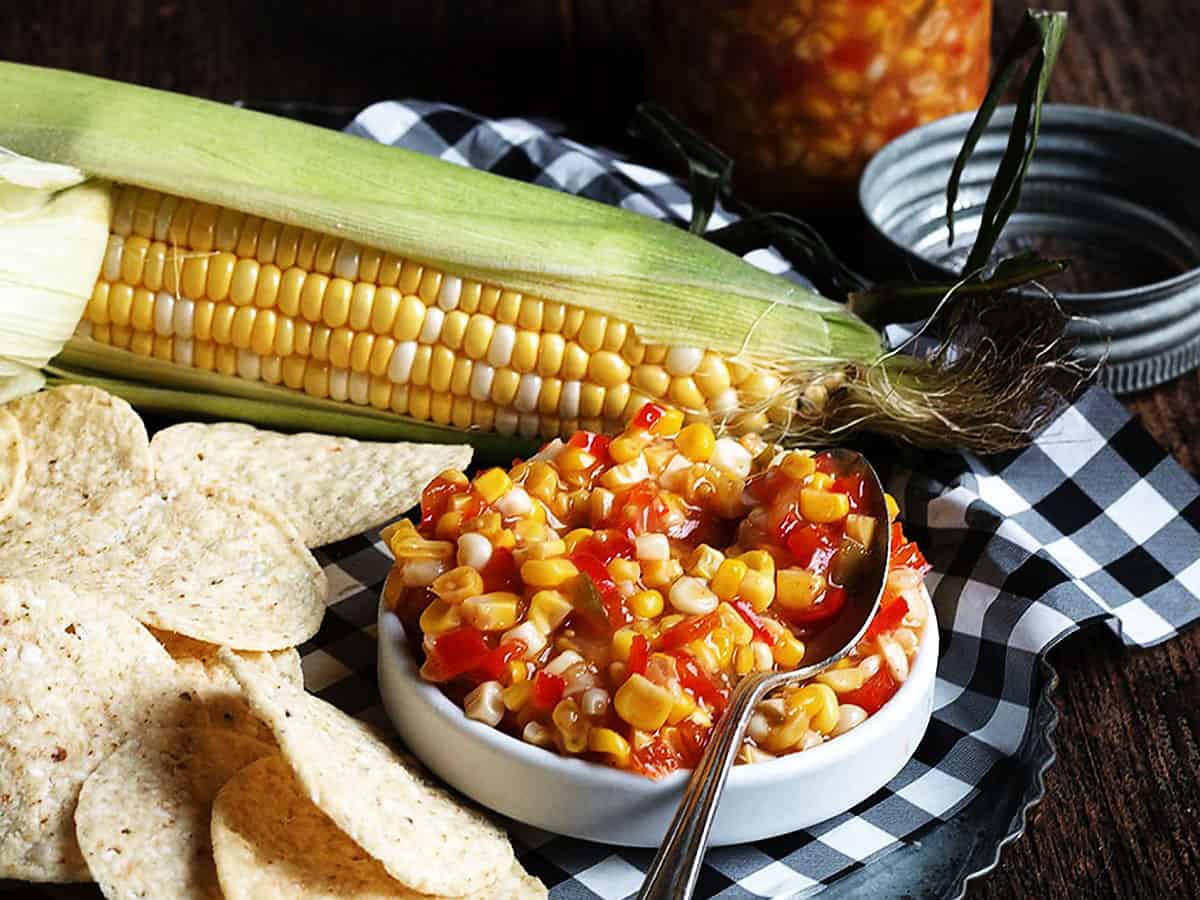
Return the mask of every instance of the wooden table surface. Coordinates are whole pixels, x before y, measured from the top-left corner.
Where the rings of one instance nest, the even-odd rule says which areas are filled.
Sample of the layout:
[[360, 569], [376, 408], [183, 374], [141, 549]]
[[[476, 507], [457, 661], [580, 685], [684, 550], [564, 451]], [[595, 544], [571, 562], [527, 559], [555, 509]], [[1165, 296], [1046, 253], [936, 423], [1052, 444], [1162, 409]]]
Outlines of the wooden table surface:
[[[303, 100], [352, 109], [381, 98], [415, 96], [451, 100], [490, 114], [550, 114], [569, 119], [587, 139], [619, 141], [626, 117], [642, 91], [637, 25], [640, 0], [495, 0], [469, 3], [367, 2], [360, 0], [242, 3], [232, 0], [197, 3], [126, 0], [8, 0], [0, 26], [0, 58], [63, 67], [224, 100]], [[973, 898], [1090, 897], [1200, 897], [1200, 629], [1195, 629], [1156, 650], [1126, 653], [1106, 631], [1076, 636], [1051, 654], [1062, 678], [1058, 762], [1048, 777], [1048, 793], [1026, 835], [1006, 852], [998, 870], [972, 887]], [[1052, 99], [1141, 113], [1200, 136], [1200, 4], [1155, 0], [1080, 0], [1046, 5], [1072, 10], [1071, 33], [1053, 81]], [[1160, 442], [1192, 473], [1200, 472], [1200, 377], [1196, 372], [1126, 402]], [[1025, 3], [996, 0], [996, 38], [1010, 35]]]

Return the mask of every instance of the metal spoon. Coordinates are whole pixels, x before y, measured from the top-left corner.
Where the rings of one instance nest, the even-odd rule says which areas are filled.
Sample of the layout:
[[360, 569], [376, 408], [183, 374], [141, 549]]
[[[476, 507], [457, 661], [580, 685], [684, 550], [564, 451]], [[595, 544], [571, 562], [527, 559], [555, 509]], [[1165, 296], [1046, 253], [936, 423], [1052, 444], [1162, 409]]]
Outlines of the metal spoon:
[[856, 569], [853, 582], [846, 586], [846, 603], [835, 620], [806, 643], [802, 667], [789, 671], [746, 676], [737, 684], [725, 713], [714, 727], [709, 744], [691, 776], [677, 812], [652, 863], [638, 896], [639, 900], [689, 900], [698, 879], [711, 828], [728, 774], [742, 745], [747, 725], [757, 703], [772, 691], [810, 678], [847, 655], [857, 645], [878, 609], [885, 584], [890, 553], [890, 528], [883, 489], [876, 471], [860, 453], [838, 448], [821, 453], [831, 459], [838, 474], [861, 474], [866, 489], [859, 513], [877, 518], [871, 543]]

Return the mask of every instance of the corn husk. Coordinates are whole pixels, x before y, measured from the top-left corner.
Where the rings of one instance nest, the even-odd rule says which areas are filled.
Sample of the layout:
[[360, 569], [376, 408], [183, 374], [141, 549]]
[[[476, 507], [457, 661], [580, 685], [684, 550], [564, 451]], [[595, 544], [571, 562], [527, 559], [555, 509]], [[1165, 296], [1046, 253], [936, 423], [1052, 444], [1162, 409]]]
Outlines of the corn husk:
[[[773, 425], [785, 440], [826, 443], [863, 427], [928, 445], [998, 449], [1018, 445], [1049, 416], [1043, 372], [1054, 368], [1039, 352], [1011, 354], [990, 338], [987, 346], [999, 350], [980, 365], [962, 365], [939, 353], [920, 360], [885, 355], [879, 334], [844, 306], [760, 269], [686, 231], [627, 211], [327, 130], [216, 103], [70, 73], [0, 62], [0, 147], [52, 165], [44, 178], [84, 175], [89, 179], [22, 205], [25, 224], [16, 244], [30, 252], [32, 267], [22, 276], [0, 277], [0, 361], [30, 385], [29, 372], [46, 365], [53, 379], [97, 383], [151, 410], [247, 421], [284, 430], [319, 430], [383, 439], [471, 441], [485, 453], [519, 452], [510, 438], [416, 421], [384, 411], [309, 397], [303, 393], [167, 364], [83, 339], [68, 340], [100, 268], [104, 242], [96, 236], [112, 183], [122, 182], [214, 204], [351, 240], [481, 282], [610, 314], [633, 324], [646, 342], [706, 347], [770, 369], [782, 377], [782, 396], [763, 400], [763, 410], [783, 399], [795, 402], [795, 416]], [[50, 273], [57, 263], [73, 275], [60, 285]]]
[[106, 245], [110, 213], [110, 196], [106, 185], [93, 181], [73, 167], [43, 162], [0, 148], [0, 402], [38, 387], [43, 382], [39, 371], [59, 350], [74, 331], [90, 295]]

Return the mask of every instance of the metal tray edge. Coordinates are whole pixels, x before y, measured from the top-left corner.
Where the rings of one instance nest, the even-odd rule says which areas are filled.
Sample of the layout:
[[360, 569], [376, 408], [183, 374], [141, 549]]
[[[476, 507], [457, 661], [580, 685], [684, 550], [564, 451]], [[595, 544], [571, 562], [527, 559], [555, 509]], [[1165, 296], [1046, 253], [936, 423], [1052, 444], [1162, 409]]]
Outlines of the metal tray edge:
[[963, 900], [972, 881], [982, 878], [994, 871], [999, 864], [1004, 850], [1024, 834], [1034, 810], [1046, 795], [1045, 775], [1058, 759], [1054, 736], [1061, 717], [1053, 697], [1059, 685], [1059, 676], [1051, 663], [1043, 655], [1038, 663], [1044, 681], [1038, 698], [1025, 747], [1019, 755], [1035, 766], [1034, 774], [1006, 833], [995, 845], [990, 857], [984, 865], [966, 874], [950, 900]]

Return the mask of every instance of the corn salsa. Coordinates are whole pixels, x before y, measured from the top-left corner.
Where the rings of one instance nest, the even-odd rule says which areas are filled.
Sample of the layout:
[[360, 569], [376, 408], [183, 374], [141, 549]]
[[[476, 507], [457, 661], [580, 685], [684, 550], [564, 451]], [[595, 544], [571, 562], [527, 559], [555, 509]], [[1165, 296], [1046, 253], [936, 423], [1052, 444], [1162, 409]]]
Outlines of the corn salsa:
[[738, 188], [765, 198], [810, 199], [850, 189], [870, 157], [889, 140], [922, 123], [978, 106], [986, 90], [990, 58], [991, 0], [708, 0], [702, 3], [655, 3], [655, 52], [648, 55], [653, 94], [735, 158]]
[[809, 748], [855, 727], [882, 706], [906, 679], [927, 610], [921, 580], [928, 567], [917, 547], [904, 539], [890, 496], [886, 523], [864, 513], [861, 477], [836, 475], [828, 458], [806, 450], [784, 450], [755, 437], [718, 437], [706, 423], [687, 424], [679, 411], [649, 404], [614, 439], [585, 431], [547, 445], [536, 456], [507, 470], [492, 468], [470, 479], [460, 471], [444, 471], [423, 492], [420, 524], [404, 520], [384, 533], [396, 561], [385, 586], [385, 601], [420, 643], [421, 676], [444, 687], [470, 717], [544, 748], [656, 777], [695, 765], [738, 679], [750, 673], [795, 668], [804, 657], [805, 641], [835, 619], [845, 600], [844, 586], [877, 528], [893, 528], [892, 553], [882, 607], [854, 654], [809, 682], [765, 698], [754, 714], [740, 760], [755, 761]]

